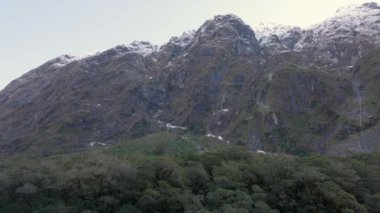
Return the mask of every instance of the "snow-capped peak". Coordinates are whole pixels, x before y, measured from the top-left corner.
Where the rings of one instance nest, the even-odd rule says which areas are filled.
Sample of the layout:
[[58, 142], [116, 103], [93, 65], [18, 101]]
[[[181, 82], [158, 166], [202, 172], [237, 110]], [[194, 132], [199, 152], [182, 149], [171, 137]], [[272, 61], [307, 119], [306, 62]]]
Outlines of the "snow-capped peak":
[[375, 2], [369, 2], [362, 4], [362, 7], [365, 7], [373, 9], [380, 9], [380, 4]]
[[360, 12], [358, 11], [366, 12], [369, 10], [380, 10], [380, 6], [378, 3], [374, 2], [366, 2], [368, 3], [360, 4], [352, 4], [341, 8], [337, 10], [335, 15], [346, 15], [348, 14], [355, 15], [351, 13], [353, 12]]
[[380, 5], [374, 2], [370, 2], [372, 3], [365, 3], [361, 5], [354, 4], [337, 10], [336, 13], [332, 19], [334, 18], [343, 17], [348, 17], [367, 18], [373, 16], [380, 16]]
[[215, 18], [206, 21], [200, 28], [198, 31], [202, 34], [208, 31], [209, 30], [222, 29], [231, 26], [240, 26], [238, 27], [239, 29], [241, 25], [245, 25], [245, 24], [240, 18], [235, 15], [231, 14], [226, 14], [228, 15], [218, 15], [213, 17]]
[[158, 51], [158, 46], [156, 45], [151, 44], [150, 42], [142, 41], [135, 41], [127, 45], [121, 44], [123, 45], [118, 45], [108, 50], [101, 52], [100, 52], [95, 55], [99, 55], [106, 54], [110, 53], [118, 55], [122, 55], [126, 54], [135, 53], [144, 56], [144, 57], [149, 55], [153, 53]]
[[232, 21], [236, 21], [242, 23], [244, 23], [239, 17], [233, 14], [229, 14], [225, 15], [218, 15], [214, 17], [213, 21], [219, 23], [219, 24]]
[[62, 55], [50, 61], [51, 63], [51, 65], [49, 66], [58, 67], [56, 68], [65, 66], [70, 63], [78, 60], [79, 58], [75, 56], [69, 55], [65, 54], [67, 55]]
[[121, 44], [123, 45], [118, 45], [110, 49], [103, 51], [95, 51], [81, 58], [82, 59], [86, 59], [100, 56], [104, 55], [117, 56], [122, 56], [126, 54], [135, 53], [141, 55], [145, 57], [152, 54], [153, 53], [157, 52], [159, 48], [158, 47], [157, 45], [154, 45], [149, 42], [143, 41], [135, 41], [127, 45]]
[[145, 57], [154, 53], [158, 51], [158, 46], [145, 41], [135, 41], [127, 45], [118, 45], [110, 49], [103, 51], [94, 51], [81, 57], [77, 57], [69, 55], [63, 55], [54, 59], [49, 62], [50, 66], [59, 67], [63, 67], [70, 63], [74, 61], [78, 61], [81, 63], [86, 63], [90, 61], [96, 61], [100, 58], [109, 57], [121, 57], [127, 54], [135, 53]]
[[255, 35], [258, 40], [264, 37], [267, 37], [273, 35], [282, 36], [286, 34], [293, 29], [300, 29], [299, 27], [295, 26], [285, 25], [281, 24], [271, 23], [270, 22], [266, 23], [262, 22], [255, 26], [254, 25], [254, 29]]
[[190, 44], [194, 37], [196, 32], [195, 30], [191, 30], [184, 32], [181, 36], [177, 37], [172, 37], [169, 42], [163, 45], [164, 47], [167, 44], [173, 44], [178, 46], [185, 47]]
[[[274, 53], [294, 50], [295, 51], [302, 51], [306, 49], [311, 49], [316, 47], [320, 50], [325, 49], [329, 49], [333, 42], [351, 42], [356, 41], [360, 43], [359, 40], [363, 38], [368, 38], [380, 45], [380, 5], [374, 2], [358, 5], [356, 4], [347, 6], [337, 10], [334, 16], [318, 24], [306, 29], [302, 29], [298, 27], [269, 23], [262, 23], [255, 27], [255, 34], [261, 45]], [[326, 54], [326, 58], [335, 58], [330, 54]]]
[[256, 38], [262, 46], [272, 50], [274, 52], [284, 52], [288, 51], [294, 47], [294, 46], [299, 40], [302, 36], [303, 30], [299, 27], [287, 25], [278, 24], [270, 23], [261, 23], [254, 28]]
[[150, 42], [142, 41], [135, 41], [130, 44], [125, 46], [129, 51], [130, 52], [137, 53], [144, 56], [147, 56], [153, 53], [158, 51], [158, 46], [156, 45], [151, 44]]
[[374, 2], [358, 5], [352, 5], [339, 9], [334, 16], [330, 18], [318, 25], [311, 28], [315, 33], [327, 35], [329, 37], [337, 35], [337, 29], [341, 32], [352, 33], [359, 35], [363, 34], [367, 36], [372, 36], [380, 34], [380, 6]]

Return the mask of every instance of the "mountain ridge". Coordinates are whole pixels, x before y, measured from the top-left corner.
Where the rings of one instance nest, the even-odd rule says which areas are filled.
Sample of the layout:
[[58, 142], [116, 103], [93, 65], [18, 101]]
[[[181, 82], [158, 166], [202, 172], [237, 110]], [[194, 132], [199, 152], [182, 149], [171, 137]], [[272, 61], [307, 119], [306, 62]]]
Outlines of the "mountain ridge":
[[[294, 25], [288, 25], [273, 23], [260, 23], [259, 25], [253, 26], [253, 29], [237, 16], [233, 14], [221, 15], [217, 15], [212, 19], [207, 20], [205, 23], [196, 30], [190, 30], [186, 31], [180, 36], [174, 36], [167, 42], [161, 45], [156, 45], [146, 41], [134, 41], [127, 45], [118, 45], [110, 49], [103, 51], [98, 51], [97, 53], [82, 57], [78, 57], [70, 55], [63, 55], [56, 58], [69, 56], [78, 60], [85, 59], [101, 53], [124, 47], [132, 52], [140, 53], [144, 56], [147, 56], [157, 52], [165, 46], [175, 42], [177, 45], [185, 47], [195, 36], [198, 31], [203, 31], [208, 27], [204, 25], [209, 25], [211, 24], [221, 26], [235, 22], [247, 27], [254, 32], [254, 35], [258, 35], [260, 36], [255, 36], [257, 40], [263, 39], [267, 40], [272, 36], [282, 37], [286, 40], [289, 35], [284, 35], [290, 32], [301, 32], [320, 31], [326, 28], [326, 25], [337, 22], [337, 19], [351, 19], [349, 20], [339, 21], [337, 24], [345, 22], [346, 24], [350, 24], [350, 21], [356, 18], [364, 19], [369, 18], [375, 15], [373, 22], [378, 23], [380, 20], [379, 14], [380, 10], [379, 4], [375, 2], [368, 2], [361, 4], [355, 4], [338, 9], [334, 16], [326, 19], [318, 24], [315, 24], [309, 27], [304, 28]], [[293, 44], [295, 51], [300, 50], [302, 45], [298, 43], [298, 47]], [[185, 44], [178, 44], [182, 42], [185, 38]], [[354, 24], [353, 28], [354, 28], [360, 24]], [[337, 28], [336, 24], [334, 26], [328, 28]], [[266, 41], [260, 43], [265, 46]], [[363, 19], [358, 21], [363, 23]], [[373, 25], [369, 28], [375, 28]], [[315, 33], [319, 34], [322, 32], [317, 32]], [[380, 35], [376, 35], [378, 39]], [[371, 21], [368, 25], [372, 24]], [[378, 32], [378, 29], [374, 30]]]
[[[235, 15], [216, 16], [206, 22], [198, 29], [173, 38], [160, 47], [146, 42], [134, 42], [129, 45], [120, 45], [105, 51], [83, 58], [77, 58], [67, 55], [61, 56], [48, 62], [17, 79], [0, 92], [0, 129], [3, 133], [0, 137], [0, 152], [8, 154], [30, 152], [47, 155], [91, 148], [94, 143], [112, 144], [162, 131], [189, 132], [202, 135], [214, 135], [232, 143], [239, 144], [253, 150], [262, 149], [272, 152], [285, 152], [294, 154], [317, 153], [332, 155], [343, 155], [351, 153], [376, 151], [380, 149], [376, 141], [380, 137], [377, 133], [380, 114], [376, 108], [379, 104], [376, 100], [379, 90], [374, 82], [378, 72], [376, 59], [380, 27], [374, 25], [380, 18], [378, 4], [367, 3], [353, 10], [372, 10], [372, 13], [363, 15], [369, 30], [358, 32], [341, 24], [342, 16], [323, 22], [327, 30], [334, 24], [342, 28], [317, 32], [292, 28], [286, 32], [286, 36], [268, 35], [257, 40], [254, 30]], [[362, 68], [371, 63], [374, 67]], [[374, 76], [371, 82], [367, 76]]]

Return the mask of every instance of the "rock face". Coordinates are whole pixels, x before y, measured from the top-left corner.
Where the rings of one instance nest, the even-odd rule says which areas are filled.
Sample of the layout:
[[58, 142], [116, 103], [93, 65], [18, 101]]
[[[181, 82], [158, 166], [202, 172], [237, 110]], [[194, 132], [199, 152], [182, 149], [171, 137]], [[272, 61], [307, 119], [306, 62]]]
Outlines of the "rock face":
[[52, 60], [33, 70], [8, 85], [0, 94], [0, 154], [12, 154], [25, 152], [48, 155], [91, 148], [95, 144], [108, 145], [160, 131], [191, 132], [195, 134], [214, 135], [232, 143], [237, 143], [252, 149], [302, 154], [312, 152], [336, 155], [380, 150], [380, 127], [378, 123], [380, 116], [380, 52], [374, 49], [380, 47], [380, 7], [375, 3], [367, 3], [360, 6], [341, 9], [336, 16], [308, 29], [276, 25], [272, 26], [262, 25], [253, 30], [239, 18], [233, 15], [217, 16], [207, 21], [197, 31], [189, 31], [159, 47], [146, 42], [134, 42], [129, 45], [117, 46], [106, 51], [82, 58], [65, 55]]

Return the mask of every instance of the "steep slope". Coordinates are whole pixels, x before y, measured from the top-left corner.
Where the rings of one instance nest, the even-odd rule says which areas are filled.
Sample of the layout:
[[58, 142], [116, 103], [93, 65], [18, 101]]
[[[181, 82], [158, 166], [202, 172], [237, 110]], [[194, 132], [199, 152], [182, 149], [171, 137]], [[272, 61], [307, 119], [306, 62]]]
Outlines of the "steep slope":
[[[380, 150], [377, 120], [380, 116], [378, 109], [378, 52], [372, 50], [379, 46], [379, 8], [377, 4], [370, 3], [340, 11], [337, 16], [307, 30], [299, 28], [278, 26], [274, 27], [262, 26], [256, 33], [239, 18], [233, 15], [217, 16], [207, 21], [197, 31], [189, 31], [178, 37], [174, 37], [160, 47], [144, 42], [135, 42], [129, 45], [116, 47], [89, 57], [81, 58], [62, 56], [48, 62], [14, 81], [0, 93], [0, 150], [1, 154], [30, 153], [49, 155], [55, 153], [77, 151], [99, 145], [104, 146], [166, 130], [177, 133], [190, 132], [218, 139], [222, 143], [233, 143], [245, 146], [252, 150], [262, 149], [274, 152], [284, 152], [302, 154], [313, 152], [332, 155]], [[350, 23], [354, 14], [359, 21]]]

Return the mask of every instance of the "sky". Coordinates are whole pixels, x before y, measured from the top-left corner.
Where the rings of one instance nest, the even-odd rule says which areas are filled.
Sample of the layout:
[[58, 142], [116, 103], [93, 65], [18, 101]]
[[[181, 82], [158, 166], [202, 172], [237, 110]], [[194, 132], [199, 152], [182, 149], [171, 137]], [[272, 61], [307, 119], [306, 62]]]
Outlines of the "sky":
[[136, 40], [149, 41], [158, 45], [165, 43], [173, 36], [180, 35], [185, 31], [198, 28], [202, 23], [216, 15], [232, 13], [242, 18], [244, 22], [252, 26], [256, 25], [262, 22], [268, 22], [306, 27], [320, 22], [334, 14], [337, 9], [343, 6], [366, 2], [366, 0], [32, 0], [0, 0], [0, 89], [4, 88], [8, 83], [30, 70], [53, 58], [65, 54], [75, 55], [80, 57], [99, 50], [105, 50], [120, 44], [128, 44]]

